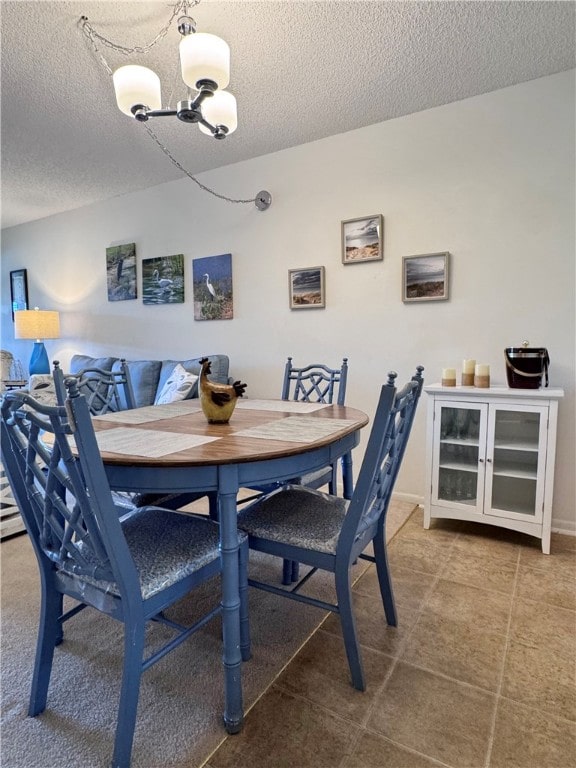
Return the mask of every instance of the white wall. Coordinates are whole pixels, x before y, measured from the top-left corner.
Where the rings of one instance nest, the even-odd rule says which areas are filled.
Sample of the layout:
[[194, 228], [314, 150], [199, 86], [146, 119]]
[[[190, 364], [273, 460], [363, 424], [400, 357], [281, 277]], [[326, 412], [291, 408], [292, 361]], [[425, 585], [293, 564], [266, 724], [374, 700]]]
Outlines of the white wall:
[[[442, 366], [457, 366], [467, 356], [491, 364], [493, 383], [505, 383], [504, 348], [529, 340], [533, 346], [547, 346], [551, 357], [551, 386], [565, 388], [560, 414], [553, 522], [554, 527], [576, 531], [575, 476], [575, 282], [574, 75], [571, 71], [336, 136], [204, 174], [201, 180], [232, 197], [249, 197], [264, 187], [273, 193], [273, 205], [267, 212], [215, 200], [185, 179], [4, 231], [2, 246], [2, 348], [11, 350], [27, 364], [32, 342], [14, 341], [9, 305], [8, 270], [28, 269], [30, 305], [62, 310], [62, 339], [46, 342], [49, 357], [67, 363], [72, 353], [110, 354], [132, 358], [189, 357], [216, 351], [230, 355], [233, 374], [247, 382], [249, 396], [278, 396], [286, 355], [294, 356], [296, 364], [323, 361], [336, 366], [344, 355], [349, 358], [350, 372], [347, 402], [373, 415], [379, 388], [391, 368], [405, 380], [421, 362], [428, 382], [438, 381]], [[109, 245], [136, 242], [138, 259], [184, 253], [187, 298], [184, 305], [144, 306], [141, 300], [107, 303], [105, 250]], [[234, 283], [234, 319], [230, 321], [193, 321], [191, 259], [232, 252]], [[401, 257], [448, 250], [452, 256], [451, 298], [448, 302], [401, 303]], [[340, 220], [374, 214], [384, 214], [384, 261], [343, 266], [340, 251]], [[288, 307], [288, 268], [325, 265], [327, 309], [291, 312]], [[425, 396], [396, 490], [410, 498], [423, 498]]]

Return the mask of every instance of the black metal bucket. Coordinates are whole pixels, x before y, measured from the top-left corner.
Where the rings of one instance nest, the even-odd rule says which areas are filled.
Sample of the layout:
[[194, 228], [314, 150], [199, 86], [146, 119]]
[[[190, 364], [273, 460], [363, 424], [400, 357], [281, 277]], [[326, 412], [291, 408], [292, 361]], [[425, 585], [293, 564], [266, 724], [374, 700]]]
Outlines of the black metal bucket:
[[546, 348], [532, 348], [524, 346], [518, 348], [505, 348], [506, 371], [509, 388], [539, 389], [542, 384], [542, 377], [545, 377], [545, 387], [548, 387], [548, 368], [550, 359]]

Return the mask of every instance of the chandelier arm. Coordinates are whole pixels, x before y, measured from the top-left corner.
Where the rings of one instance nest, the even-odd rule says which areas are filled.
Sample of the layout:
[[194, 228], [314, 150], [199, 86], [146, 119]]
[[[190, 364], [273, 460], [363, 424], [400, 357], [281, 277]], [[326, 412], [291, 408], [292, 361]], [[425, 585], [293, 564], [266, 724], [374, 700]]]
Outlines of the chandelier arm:
[[269, 193], [265, 192], [258, 193], [256, 197], [248, 199], [236, 199], [228, 197], [215, 191], [203, 184], [181, 165], [181, 164], [162, 143], [151, 128], [146, 124], [144, 126], [147, 132], [163, 152], [178, 169], [182, 172], [203, 190], [222, 200], [232, 203], [238, 203], [243, 204], [254, 203], [259, 210], [265, 210], [269, 207], [271, 200]]

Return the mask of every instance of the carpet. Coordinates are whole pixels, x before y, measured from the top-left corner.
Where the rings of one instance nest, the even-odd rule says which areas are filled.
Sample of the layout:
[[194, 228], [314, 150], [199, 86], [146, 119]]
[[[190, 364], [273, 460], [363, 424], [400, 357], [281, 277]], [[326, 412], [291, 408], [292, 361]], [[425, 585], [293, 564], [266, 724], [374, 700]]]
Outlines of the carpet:
[[[65, 625], [65, 642], [56, 649], [46, 711], [34, 719], [26, 716], [34, 656], [39, 608], [39, 584], [37, 564], [27, 535], [5, 540], [0, 544], [2, 591], [0, 763], [5, 768], [104, 768], [110, 764], [115, 727], [122, 658], [122, 625], [88, 608]], [[131, 768], [199, 768], [226, 736], [221, 719], [223, 708], [223, 678], [221, 660], [220, 618], [216, 619], [143, 674]], [[327, 616], [323, 611], [256, 590], [250, 590], [252, 658], [242, 666], [244, 709], [249, 710]], [[171, 614], [177, 620], [188, 621], [219, 600], [219, 579], [215, 578], [180, 603]], [[259, 553], [251, 553], [250, 575], [258, 579], [279, 579], [279, 562]], [[387, 540], [399, 530], [414, 508], [413, 503], [394, 502], [389, 509]], [[307, 584], [307, 593], [330, 600], [333, 591], [329, 575], [318, 572]], [[165, 639], [166, 628], [151, 624], [148, 639], [150, 649]], [[358, 578], [369, 566], [361, 560], [353, 575]]]

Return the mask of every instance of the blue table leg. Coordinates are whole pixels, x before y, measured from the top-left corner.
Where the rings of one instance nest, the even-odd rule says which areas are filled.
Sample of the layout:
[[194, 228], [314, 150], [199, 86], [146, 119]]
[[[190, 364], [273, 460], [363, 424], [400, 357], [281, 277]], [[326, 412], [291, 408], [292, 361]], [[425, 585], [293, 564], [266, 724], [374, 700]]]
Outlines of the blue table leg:
[[341, 460], [342, 464], [343, 480], [343, 498], [350, 500], [353, 494], [353, 475], [352, 458], [351, 451], [343, 456]]
[[221, 465], [218, 469], [218, 496], [220, 527], [220, 543], [222, 563], [222, 593], [223, 657], [225, 680], [225, 706], [223, 718], [226, 730], [231, 734], [240, 732], [243, 721], [243, 708], [241, 678], [240, 618], [238, 558], [239, 550], [237, 528], [237, 511], [238, 473], [236, 465]]

